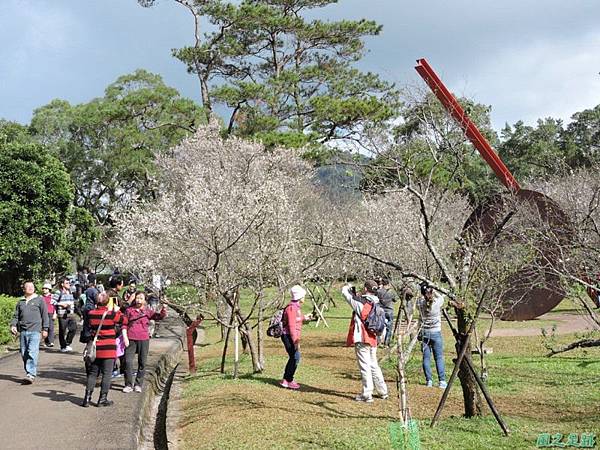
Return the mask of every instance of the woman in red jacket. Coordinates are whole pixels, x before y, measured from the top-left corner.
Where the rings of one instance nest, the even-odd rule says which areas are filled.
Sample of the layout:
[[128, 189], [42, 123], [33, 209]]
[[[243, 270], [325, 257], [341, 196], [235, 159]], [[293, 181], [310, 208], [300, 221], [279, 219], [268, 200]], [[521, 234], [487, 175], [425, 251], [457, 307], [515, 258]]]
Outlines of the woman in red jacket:
[[[144, 377], [145, 365], [149, 349], [149, 326], [150, 320], [159, 320], [164, 319], [167, 315], [167, 311], [164, 305], [160, 312], [157, 312], [153, 309], [147, 307], [146, 296], [144, 292], [138, 291], [132, 300], [131, 305], [125, 312], [127, 319], [127, 325], [123, 327], [127, 332], [130, 344], [125, 351], [125, 386], [122, 392], [129, 393], [133, 391], [140, 392]], [[133, 385], [133, 367], [136, 352], [138, 356], [138, 366], [135, 381]]]
[[295, 285], [290, 289], [291, 297], [291, 301], [285, 308], [282, 320], [283, 324], [283, 333], [281, 338], [289, 358], [285, 368], [283, 379], [280, 383], [282, 387], [296, 390], [300, 388], [300, 385], [294, 381], [294, 376], [298, 365], [300, 361], [300, 348], [299, 344], [302, 325], [304, 321], [309, 321], [312, 319], [311, 315], [302, 316], [301, 307], [304, 302], [306, 292], [300, 285]]
[[106, 398], [110, 388], [112, 370], [116, 356], [116, 332], [115, 327], [120, 324], [124, 327], [122, 333], [125, 345], [129, 345], [127, 333], [125, 328], [127, 324], [127, 318], [117, 309], [108, 309], [109, 296], [105, 291], [97, 296], [96, 309], [91, 310], [88, 314], [88, 317], [92, 340], [97, 334], [98, 338], [96, 344], [96, 358], [92, 363], [87, 366], [87, 383], [85, 395], [82, 407], [88, 407], [91, 400], [97, 377], [101, 372], [102, 378], [100, 396], [97, 406], [109, 406], [114, 403]]

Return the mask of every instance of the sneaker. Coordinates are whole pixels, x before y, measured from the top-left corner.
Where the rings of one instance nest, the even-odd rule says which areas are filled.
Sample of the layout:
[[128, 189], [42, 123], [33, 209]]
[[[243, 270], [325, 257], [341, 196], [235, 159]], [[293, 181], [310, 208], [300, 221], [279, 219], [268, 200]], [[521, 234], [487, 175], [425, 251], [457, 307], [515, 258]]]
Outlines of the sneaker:
[[138, 393], [141, 393], [142, 391], [142, 387], [138, 385], [135, 385], [134, 387], [134, 391]]
[[122, 374], [117, 370], [116, 370], [112, 372], [111, 378], [117, 378], [122, 376]]
[[284, 379], [279, 383], [281, 387], [286, 388], [290, 387], [289, 386], [288, 382]]
[[288, 388], [290, 389], [297, 390], [301, 387], [300, 386], [297, 382], [293, 381], [289, 382], [288, 383]]
[[382, 394], [384, 395], [379, 395], [379, 399], [380, 398], [383, 400], [387, 400], [389, 398], [389, 394]]
[[372, 403], [373, 403], [373, 399], [372, 396], [363, 396], [362, 394], [357, 396], [356, 396], [354, 400], [359, 402]]
[[433, 387], [433, 383], [432, 380], [427, 380], [426, 385], [426, 387]]
[[439, 384], [439, 388], [444, 389], [446, 389], [447, 385], [447, 382], [445, 381], [440, 381]]
[[54, 347], [54, 343], [50, 342], [51, 343], [47, 343], [46, 342], [45, 347]]
[[34, 380], [35, 380], [35, 376], [32, 375], [28, 373], [25, 378], [24, 381], [25, 384], [33, 384]]
[[63, 353], [71, 352], [73, 351], [72, 347], [71, 347], [67, 345], [65, 348], [61, 348], [60, 352], [61, 351]]
[[125, 393], [129, 393], [133, 392], [133, 388], [130, 386], [125, 386], [122, 391]]

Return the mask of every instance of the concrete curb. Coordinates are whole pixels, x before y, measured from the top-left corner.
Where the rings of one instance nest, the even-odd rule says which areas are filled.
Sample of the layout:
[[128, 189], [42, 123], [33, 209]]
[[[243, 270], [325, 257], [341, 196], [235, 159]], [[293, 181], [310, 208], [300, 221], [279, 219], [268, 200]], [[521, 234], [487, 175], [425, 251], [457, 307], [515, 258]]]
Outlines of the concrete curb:
[[161, 324], [161, 330], [167, 326], [173, 335], [167, 338], [172, 341], [171, 345], [160, 356], [157, 362], [150, 367], [145, 376], [143, 389], [136, 406], [137, 415], [135, 417], [131, 438], [131, 443], [130, 448], [137, 449], [141, 447], [145, 442], [151, 442], [153, 439], [156, 408], [155, 408], [157, 396], [161, 396], [164, 391], [168, 381], [181, 359], [185, 346], [186, 327], [182, 320], [173, 312], [174, 319], [167, 319], [165, 324]]

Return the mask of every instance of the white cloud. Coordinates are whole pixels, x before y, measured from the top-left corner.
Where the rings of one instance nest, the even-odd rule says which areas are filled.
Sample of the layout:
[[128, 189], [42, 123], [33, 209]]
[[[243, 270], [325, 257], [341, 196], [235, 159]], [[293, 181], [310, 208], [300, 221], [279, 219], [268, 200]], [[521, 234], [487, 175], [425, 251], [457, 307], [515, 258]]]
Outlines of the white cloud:
[[501, 128], [505, 122], [511, 124], [520, 119], [527, 123], [531, 124], [540, 118], [550, 117], [559, 118], [567, 122], [574, 113], [597, 105], [600, 101], [600, 61], [598, 57], [600, 50], [600, 31], [580, 36], [567, 40], [553, 39], [538, 40], [518, 47], [509, 48], [492, 55], [480, 64], [477, 71], [470, 76], [470, 81], [464, 90], [466, 94], [483, 103], [493, 105], [492, 118], [496, 128]]

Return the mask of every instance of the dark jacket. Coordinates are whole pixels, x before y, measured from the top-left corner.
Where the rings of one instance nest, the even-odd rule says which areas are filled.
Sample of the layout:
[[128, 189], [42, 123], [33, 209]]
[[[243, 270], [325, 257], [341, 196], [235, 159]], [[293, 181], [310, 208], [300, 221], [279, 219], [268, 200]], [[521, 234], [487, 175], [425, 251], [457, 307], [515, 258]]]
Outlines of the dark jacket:
[[392, 291], [384, 288], [380, 288], [376, 294], [379, 299], [380, 304], [385, 311], [393, 313], [394, 311], [394, 305], [393, 303], [397, 300], [395, 296]]
[[24, 298], [20, 299], [16, 306], [14, 316], [10, 326], [16, 326], [19, 331], [35, 331], [40, 332], [49, 328], [49, 319], [46, 304], [41, 296], [36, 296], [28, 301]]
[[[97, 298], [99, 293], [98, 289], [94, 286], [90, 286], [85, 292], [86, 300], [86, 305], [83, 307], [90, 309], [94, 309], [96, 304]], [[91, 308], [89, 307], [91, 304]]]

